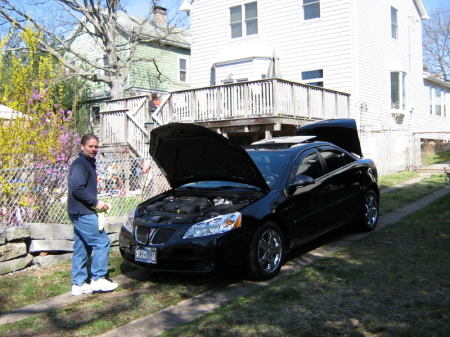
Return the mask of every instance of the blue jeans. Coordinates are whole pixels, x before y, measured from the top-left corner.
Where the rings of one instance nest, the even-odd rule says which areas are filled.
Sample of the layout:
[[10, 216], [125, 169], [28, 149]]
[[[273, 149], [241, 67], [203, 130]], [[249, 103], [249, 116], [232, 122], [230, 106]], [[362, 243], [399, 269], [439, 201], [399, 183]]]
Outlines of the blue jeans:
[[91, 280], [97, 280], [105, 277], [107, 273], [110, 244], [109, 239], [105, 230], [100, 233], [98, 229], [98, 218], [96, 214], [83, 215], [69, 214], [69, 217], [74, 226], [74, 251], [72, 261], [72, 283], [75, 285], [82, 285], [88, 278], [86, 263], [92, 252], [94, 252], [91, 265]]

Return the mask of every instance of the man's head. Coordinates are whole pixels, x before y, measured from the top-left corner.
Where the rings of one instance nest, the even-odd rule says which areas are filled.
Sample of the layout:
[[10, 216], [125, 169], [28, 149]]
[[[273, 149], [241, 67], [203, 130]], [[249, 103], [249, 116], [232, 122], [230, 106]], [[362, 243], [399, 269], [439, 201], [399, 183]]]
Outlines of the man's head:
[[85, 134], [81, 139], [81, 151], [87, 156], [93, 158], [97, 155], [98, 151], [98, 144], [99, 142], [98, 137], [92, 134]]

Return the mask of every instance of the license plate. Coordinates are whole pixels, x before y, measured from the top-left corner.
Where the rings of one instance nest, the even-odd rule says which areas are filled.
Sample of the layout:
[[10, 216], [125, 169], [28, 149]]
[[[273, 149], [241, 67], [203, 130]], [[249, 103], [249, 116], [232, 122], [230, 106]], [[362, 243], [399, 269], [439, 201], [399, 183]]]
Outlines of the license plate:
[[140, 262], [154, 264], [158, 263], [157, 262], [157, 248], [147, 247], [140, 247], [136, 246], [135, 251], [135, 261]]

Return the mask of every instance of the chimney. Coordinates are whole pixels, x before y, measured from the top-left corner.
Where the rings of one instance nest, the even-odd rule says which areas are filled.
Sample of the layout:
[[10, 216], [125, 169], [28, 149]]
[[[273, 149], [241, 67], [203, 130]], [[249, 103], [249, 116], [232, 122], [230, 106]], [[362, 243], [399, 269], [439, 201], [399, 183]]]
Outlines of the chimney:
[[159, 6], [155, 6], [153, 9], [153, 22], [157, 25], [162, 26], [166, 26], [167, 22], [167, 9]]

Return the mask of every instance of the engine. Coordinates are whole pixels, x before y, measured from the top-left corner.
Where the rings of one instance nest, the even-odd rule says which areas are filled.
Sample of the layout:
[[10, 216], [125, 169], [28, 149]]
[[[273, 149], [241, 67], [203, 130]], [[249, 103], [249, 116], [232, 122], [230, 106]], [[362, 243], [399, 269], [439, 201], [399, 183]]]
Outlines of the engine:
[[162, 199], [158, 200], [150, 204], [143, 205], [138, 209], [138, 213], [142, 219], [155, 223], [166, 223], [170, 224], [183, 223], [194, 223], [218, 216], [224, 214], [233, 213], [252, 202], [251, 200], [243, 199], [238, 199], [218, 197], [211, 198], [194, 196], [169, 196]]

